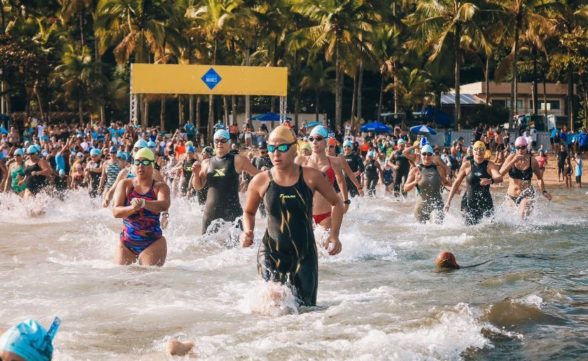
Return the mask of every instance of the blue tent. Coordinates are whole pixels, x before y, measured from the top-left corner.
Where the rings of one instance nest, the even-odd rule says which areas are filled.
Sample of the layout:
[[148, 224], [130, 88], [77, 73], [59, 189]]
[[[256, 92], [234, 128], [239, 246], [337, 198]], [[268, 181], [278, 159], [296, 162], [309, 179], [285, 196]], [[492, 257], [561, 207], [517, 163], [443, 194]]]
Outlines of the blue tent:
[[314, 128], [315, 126], [322, 125], [322, 123], [318, 121], [313, 121], [308, 123], [303, 127], [308, 128]]
[[[280, 121], [280, 114], [271, 112], [270, 112], [262, 114], [258, 114], [252, 117], [252, 120], [261, 121], [272, 121], [272, 122], [276, 121]], [[292, 119], [288, 117], [285, 119], [287, 119], [291, 120]]]
[[392, 130], [392, 128], [380, 122], [374, 121], [375, 122], [370, 122], [365, 124], [360, 127], [360, 131], [365, 132], [386, 133], [390, 133]]
[[425, 133], [433, 135], [436, 135], [437, 133], [434, 129], [426, 125], [418, 125], [410, 128], [410, 131], [414, 133]]
[[454, 119], [452, 115], [443, 112], [435, 108], [428, 106], [424, 113], [428, 120], [432, 121], [438, 125], [438, 126], [447, 128], [452, 126], [454, 122]]

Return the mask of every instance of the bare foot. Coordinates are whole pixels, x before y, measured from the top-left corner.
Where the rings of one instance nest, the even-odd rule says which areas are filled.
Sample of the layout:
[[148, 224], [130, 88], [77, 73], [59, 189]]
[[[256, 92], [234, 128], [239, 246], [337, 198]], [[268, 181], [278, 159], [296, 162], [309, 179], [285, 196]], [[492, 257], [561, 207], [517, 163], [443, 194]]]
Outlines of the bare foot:
[[167, 344], [166, 349], [167, 353], [173, 356], [183, 356], [189, 353], [190, 353], [194, 346], [194, 343], [190, 341], [183, 342], [176, 340], [170, 340]]

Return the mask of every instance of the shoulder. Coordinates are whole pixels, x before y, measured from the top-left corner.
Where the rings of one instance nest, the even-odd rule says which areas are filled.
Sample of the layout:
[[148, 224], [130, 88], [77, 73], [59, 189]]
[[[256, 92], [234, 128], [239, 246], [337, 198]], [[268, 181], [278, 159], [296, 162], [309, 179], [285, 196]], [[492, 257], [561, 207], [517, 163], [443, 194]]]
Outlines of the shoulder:
[[270, 180], [269, 171], [264, 171], [255, 175], [251, 180], [249, 184], [249, 188], [256, 191], [261, 194], [261, 191], [265, 189], [269, 184]]
[[[156, 181], [154, 184], [154, 188], [158, 191], [164, 190], [169, 192], [169, 186], [163, 181]], [[132, 183], [132, 180], [128, 180], [131, 181]]]

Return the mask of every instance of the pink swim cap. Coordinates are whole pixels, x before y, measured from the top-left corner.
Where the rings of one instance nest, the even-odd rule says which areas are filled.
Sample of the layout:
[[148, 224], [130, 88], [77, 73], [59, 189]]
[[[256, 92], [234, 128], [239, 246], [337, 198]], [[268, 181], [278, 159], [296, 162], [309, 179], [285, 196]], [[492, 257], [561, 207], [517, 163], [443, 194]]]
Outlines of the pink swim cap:
[[515, 146], [518, 147], [527, 146], [528, 144], [526, 138], [522, 136], [520, 136], [516, 139], [515, 144]]

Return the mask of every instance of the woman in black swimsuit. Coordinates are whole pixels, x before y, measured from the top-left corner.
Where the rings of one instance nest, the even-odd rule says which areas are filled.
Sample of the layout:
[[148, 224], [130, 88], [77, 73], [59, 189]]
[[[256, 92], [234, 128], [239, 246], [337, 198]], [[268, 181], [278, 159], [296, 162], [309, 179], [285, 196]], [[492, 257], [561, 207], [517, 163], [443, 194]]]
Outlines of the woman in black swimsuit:
[[341, 252], [341, 244], [339, 240], [339, 232], [344, 211], [343, 203], [321, 172], [313, 168], [300, 166], [294, 163], [296, 156], [296, 138], [290, 129], [284, 126], [278, 126], [270, 135], [267, 147], [274, 167], [255, 176], [250, 183], [244, 211], [244, 231], [241, 237], [243, 247], [252, 246], [255, 215], [262, 198], [265, 203], [268, 215], [268, 225], [258, 253], [258, 269], [264, 279], [284, 284], [289, 281], [300, 304], [307, 306], [315, 306], [318, 283], [318, 264], [316, 244], [312, 227], [312, 204], [314, 191], [318, 191], [331, 205], [331, 225], [329, 237], [323, 244], [332, 256]]
[[49, 164], [46, 160], [39, 157], [40, 148], [36, 145], [32, 145], [27, 148], [28, 161], [27, 159], [24, 165], [25, 179], [24, 181], [27, 187], [25, 193], [25, 197], [35, 196], [47, 186], [47, 177], [51, 176], [53, 172]]
[[525, 137], [518, 137], [515, 142], [516, 153], [508, 156], [500, 170], [502, 176], [509, 174], [510, 180], [507, 195], [519, 209], [523, 219], [527, 217], [532, 209], [534, 198], [535, 200], [535, 189], [532, 185], [531, 180], [534, 172], [537, 178], [537, 185], [541, 193], [550, 201], [552, 197], [545, 189], [541, 171], [537, 160], [529, 154], [527, 149], [528, 145]]

